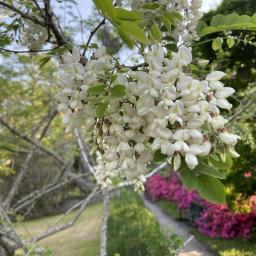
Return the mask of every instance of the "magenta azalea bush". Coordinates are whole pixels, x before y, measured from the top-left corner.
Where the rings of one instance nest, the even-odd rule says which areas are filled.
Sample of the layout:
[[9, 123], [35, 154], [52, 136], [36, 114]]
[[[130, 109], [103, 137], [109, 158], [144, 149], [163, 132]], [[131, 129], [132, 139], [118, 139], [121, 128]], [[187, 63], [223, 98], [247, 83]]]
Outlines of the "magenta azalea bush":
[[243, 203], [250, 209], [246, 212], [235, 212], [229, 208], [227, 204], [223, 204], [219, 205], [210, 203], [202, 199], [196, 191], [189, 192], [184, 188], [178, 175], [172, 173], [168, 176], [164, 178], [161, 174], [156, 174], [149, 179], [146, 184], [146, 190], [149, 197], [153, 200], [166, 200], [175, 203], [179, 209], [189, 209], [192, 203], [198, 203], [203, 209], [198, 218], [194, 222], [195, 226], [197, 226], [200, 232], [213, 238], [235, 239], [233, 238], [251, 239], [256, 229], [256, 195], [252, 196]]

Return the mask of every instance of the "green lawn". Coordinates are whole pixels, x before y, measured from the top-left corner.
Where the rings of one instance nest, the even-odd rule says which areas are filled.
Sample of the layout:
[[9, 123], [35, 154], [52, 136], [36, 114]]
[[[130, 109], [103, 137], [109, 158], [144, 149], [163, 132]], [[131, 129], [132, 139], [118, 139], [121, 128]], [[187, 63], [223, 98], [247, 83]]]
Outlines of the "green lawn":
[[[256, 242], [255, 240], [251, 241], [249, 241], [238, 239], [229, 240], [221, 239], [213, 239], [207, 236], [201, 234], [195, 227], [191, 227], [191, 233], [193, 233], [197, 239], [207, 246], [214, 252], [218, 254], [216, 255], [223, 256], [256, 256]], [[159, 201], [155, 203], [168, 215], [177, 220], [179, 219], [179, 214], [175, 205], [175, 204], [165, 201]]]
[[[54, 256], [98, 256], [99, 252], [99, 234], [100, 230], [102, 209], [101, 204], [97, 204], [87, 208], [81, 216], [73, 227], [51, 236], [39, 242], [39, 244], [50, 249], [53, 253]], [[61, 215], [57, 215], [57, 216], [41, 218], [42, 219], [28, 221], [20, 223], [16, 225], [17, 232], [22, 236], [22, 238], [28, 239], [34, 236], [43, 232], [52, 225], [59, 219]], [[75, 212], [74, 212], [63, 218], [59, 224], [62, 224], [69, 220], [74, 216]]]

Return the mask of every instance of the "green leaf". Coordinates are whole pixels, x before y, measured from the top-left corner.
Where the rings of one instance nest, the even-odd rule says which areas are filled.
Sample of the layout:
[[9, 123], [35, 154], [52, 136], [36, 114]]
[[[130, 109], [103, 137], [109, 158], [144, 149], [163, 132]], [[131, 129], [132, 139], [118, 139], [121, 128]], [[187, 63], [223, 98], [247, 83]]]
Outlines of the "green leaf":
[[99, 103], [96, 108], [96, 117], [98, 118], [102, 118], [104, 115], [107, 109], [109, 103], [107, 102], [101, 102], [103, 103]]
[[42, 68], [44, 66], [50, 61], [51, 57], [52, 56], [48, 56], [43, 58], [40, 60], [40, 66], [38, 67]]
[[162, 36], [163, 36], [161, 31], [158, 26], [156, 22], [154, 22], [154, 24], [152, 26], [150, 31], [153, 37], [156, 41], [161, 42]]
[[212, 49], [215, 51], [222, 49], [223, 39], [219, 37], [218, 37], [214, 39], [212, 43]]
[[225, 17], [225, 24], [227, 25], [236, 24], [234, 23], [239, 23], [239, 18], [241, 17], [237, 14], [233, 13], [234, 14], [229, 14], [226, 16]]
[[99, 9], [102, 13], [103, 15], [113, 20], [115, 18], [116, 14], [116, 12], [112, 2], [112, 0], [93, 0], [94, 3], [97, 9]]
[[160, 149], [156, 151], [155, 152], [153, 156], [153, 161], [155, 162], [159, 162], [164, 161], [167, 157], [167, 155], [161, 153], [161, 150]]
[[235, 23], [251, 23], [252, 22], [252, 18], [250, 16], [246, 15], [242, 15], [239, 17], [239, 21]]
[[216, 14], [218, 15], [213, 16], [212, 20], [211, 18], [210, 26], [216, 27], [220, 25], [223, 25], [225, 22], [225, 16], [221, 14]]
[[130, 11], [120, 8], [115, 8], [116, 12], [116, 18], [122, 20], [140, 20], [141, 18], [140, 14], [139, 13], [134, 11]]
[[125, 95], [126, 91], [125, 93], [125, 86], [123, 85], [116, 85], [111, 89], [110, 94], [111, 94], [111, 98], [120, 98]]
[[203, 29], [207, 27], [207, 25], [204, 21], [200, 20], [199, 20], [197, 24], [196, 30], [199, 35], [200, 33]]
[[132, 49], [134, 45], [133, 41], [129, 38], [129, 36], [124, 30], [119, 27], [117, 29], [120, 36], [123, 41], [128, 47]]
[[256, 12], [252, 17], [252, 23], [256, 23]]
[[90, 87], [87, 91], [90, 95], [98, 95], [103, 94], [107, 91], [106, 90], [104, 85], [98, 85]]
[[209, 163], [213, 166], [219, 169], [219, 170], [223, 170], [227, 171], [231, 169], [232, 165], [232, 161], [231, 157], [227, 156], [226, 155], [226, 160], [225, 162], [221, 161], [221, 159], [219, 158], [215, 159], [217, 158], [209, 157]]
[[226, 41], [228, 46], [228, 48], [232, 48], [235, 44], [235, 42], [234, 38], [230, 37], [228, 37]]
[[166, 27], [167, 31], [171, 32], [172, 30], [172, 23], [168, 20], [169, 19], [164, 16], [162, 16], [160, 17], [165, 27]]
[[153, 3], [146, 3], [142, 5], [143, 10], [144, 9], [148, 9], [152, 10], [157, 9], [161, 6], [159, 3], [155, 2]]
[[203, 198], [209, 201], [209, 202], [223, 204], [221, 203], [225, 203], [226, 198], [225, 194], [225, 190], [224, 187], [221, 182], [217, 179], [213, 177], [206, 175], [202, 174], [197, 177], [197, 190], [202, 198]]
[[122, 25], [121, 23], [120, 28], [128, 34], [130, 38], [133, 38], [139, 41], [139, 42], [147, 44], [148, 42], [148, 41], [145, 35], [145, 31], [136, 24], [136, 23], [128, 21], [124, 21], [126, 22], [122, 22]]
[[182, 165], [181, 170], [179, 171], [182, 182], [185, 187], [188, 191], [191, 191], [196, 188], [197, 180], [197, 176], [193, 169], [192, 171], [184, 165], [186, 164]]
[[179, 21], [182, 21], [183, 20], [183, 16], [179, 13], [175, 11], [171, 12], [166, 12], [163, 14], [165, 18], [166, 17], [171, 23], [171, 24], [175, 24]]
[[206, 174], [206, 175], [221, 179], [225, 179], [225, 175], [220, 172], [219, 170], [214, 167], [207, 164], [203, 162], [198, 163], [200, 164], [193, 170], [195, 171], [202, 174]]

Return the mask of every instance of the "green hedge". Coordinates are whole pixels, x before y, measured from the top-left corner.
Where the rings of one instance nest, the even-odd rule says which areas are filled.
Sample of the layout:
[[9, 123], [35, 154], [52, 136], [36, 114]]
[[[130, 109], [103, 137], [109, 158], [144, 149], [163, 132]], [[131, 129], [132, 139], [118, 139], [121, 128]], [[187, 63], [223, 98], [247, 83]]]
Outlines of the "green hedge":
[[181, 239], [174, 235], [169, 238], [166, 238], [161, 231], [159, 224], [155, 220], [150, 211], [146, 209], [140, 197], [135, 193], [130, 191], [124, 190], [119, 198], [112, 203], [108, 224], [108, 239], [107, 248], [109, 256], [152, 256], [160, 255], [163, 256], [172, 256], [177, 255], [176, 250], [182, 243]]

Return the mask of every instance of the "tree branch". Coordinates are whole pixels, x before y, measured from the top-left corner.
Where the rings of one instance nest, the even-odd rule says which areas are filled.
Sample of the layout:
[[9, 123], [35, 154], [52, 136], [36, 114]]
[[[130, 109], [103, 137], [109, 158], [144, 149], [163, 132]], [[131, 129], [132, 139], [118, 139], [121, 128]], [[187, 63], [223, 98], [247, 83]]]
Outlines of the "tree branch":
[[46, 49], [34, 50], [26, 50], [18, 51], [9, 49], [3, 48], [0, 47], [0, 51], [3, 51], [17, 54], [30, 53], [46, 52], [49, 52], [57, 49], [61, 47], [59, 45], [55, 47], [50, 49]]
[[34, 16], [24, 13], [15, 7], [14, 6], [2, 1], [0, 1], [0, 5], [4, 6], [4, 7], [9, 9], [18, 14], [25, 19], [33, 21], [33, 22], [42, 26], [45, 26], [44, 22], [43, 22], [39, 20]]
[[103, 206], [103, 212], [101, 228], [100, 243], [100, 256], [107, 256], [107, 226], [109, 210], [109, 197], [108, 193], [104, 193]]
[[106, 18], [103, 18], [101, 22], [90, 32], [90, 35], [87, 41], [85, 48], [83, 52], [83, 56], [84, 56], [88, 48], [88, 46], [89, 46], [92, 39], [94, 35], [101, 27], [102, 26], [105, 24]]
[[93, 168], [89, 162], [86, 151], [84, 146], [84, 142], [83, 142], [80, 134], [78, 130], [79, 129], [75, 129], [75, 131], [74, 131], [77, 138], [77, 141], [80, 151], [81, 154], [85, 165], [88, 169], [90, 173], [94, 176], [95, 179], [97, 180], [95, 169]]
[[49, 155], [51, 156], [61, 164], [64, 165], [66, 164], [64, 160], [57, 154], [53, 151], [44, 147], [38, 142], [34, 140], [23, 134], [22, 134], [14, 128], [12, 127], [1, 118], [0, 119], [0, 124], [2, 124], [4, 126], [11, 132], [15, 135], [19, 137], [33, 145], [37, 148]]
[[61, 30], [53, 19], [54, 15], [55, 16], [53, 12], [51, 7], [50, 0], [44, 0], [45, 11], [46, 15], [46, 19], [47, 27], [51, 29], [57, 41], [59, 46], [66, 45], [67, 43], [67, 41], [64, 36]]
[[16, 213], [25, 207], [26, 207], [30, 204], [39, 199], [43, 196], [60, 188], [78, 179], [87, 177], [88, 175], [89, 174], [84, 174], [66, 180], [60, 183], [56, 184], [51, 184], [47, 186], [43, 187], [43, 189], [42, 190], [38, 190], [31, 193], [21, 200], [15, 204], [15, 205], [12, 209], [13, 212]]
[[80, 208], [75, 216], [72, 220], [65, 224], [64, 224], [54, 227], [49, 228], [48, 230], [35, 237], [29, 241], [27, 242], [32, 243], [34, 243], [44, 239], [47, 237], [69, 228], [73, 226], [79, 218], [94, 196], [95, 196], [98, 189], [97, 185], [92, 191], [84, 200]]

